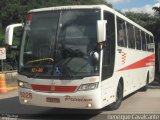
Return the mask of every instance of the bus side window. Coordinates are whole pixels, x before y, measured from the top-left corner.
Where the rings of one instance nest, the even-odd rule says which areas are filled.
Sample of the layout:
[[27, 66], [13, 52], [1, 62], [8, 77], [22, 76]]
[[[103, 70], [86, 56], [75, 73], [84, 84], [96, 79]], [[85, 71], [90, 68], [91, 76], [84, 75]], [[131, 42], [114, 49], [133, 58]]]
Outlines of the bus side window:
[[147, 43], [147, 51], [151, 51], [151, 42], [150, 38], [148, 34], [145, 35], [145, 36]]
[[154, 43], [154, 39], [151, 35], [150, 37], [151, 43]]
[[136, 44], [136, 48], [137, 50], [141, 50], [141, 42], [142, 44], [141, 39], [141, 31], [137, 28], [135, 28], [135, 34]]
[[128, 43], [128, 47], [134, 49], [135, 49], [135, 41], [134, 32], [134, 28], [131, 24], [127, 23], [127, 29]]
[[142, 50], [146, 51], [146, 41], [145, 34], [142, 30], [141, 32], [142, 40]]
[[121, 20], [123, 19], [117, 18], [117, 41], [119, 46], [122, 47], [127, 47], [127, 41], [126, 32], [125, 21]]
[[150, 37], [151, 43], [151, 47], [150, 51], [153, 52], [154, 52], [155, 47], [154, 46], [154, 39], [151, 35]]
[[102, 73], [102, 80], [104, 80], [112, 76], [114, 68], [115, 54], [115, 19], [114, 14], [107, 12], [105, 12], [104, 15], [104, 19], [107, 20], [106, 29], [106, 44], [103, 50], [103, 58]]

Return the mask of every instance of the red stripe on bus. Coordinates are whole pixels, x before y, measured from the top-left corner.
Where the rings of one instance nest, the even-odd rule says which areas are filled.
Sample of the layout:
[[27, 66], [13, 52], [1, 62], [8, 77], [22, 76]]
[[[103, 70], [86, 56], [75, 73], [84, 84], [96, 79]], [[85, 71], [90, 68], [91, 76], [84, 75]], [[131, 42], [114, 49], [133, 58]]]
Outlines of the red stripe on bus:
[[149, 56], [145, 58], [143, 58], [143, 59], [136, 62], [125, 67], [118, 70], [118, 71], [122, 71], [127, 70], [140, 68], [144, 67], [153, 66], [154, 64], [155, 58], [155, 54], [153, 54]]
[[77, 86], [54, 86], [54, 90], [57, 92], [74, 92], [76, 90]]
[[77, 86], [57, 86], [43, 85], [34, 85], [36, 84], [32, 85], [32, 89], [36, 91], [40, 91], [49, 92], [74, 92], [77, 88]]
[[43, 91], [48, 92], [46, 91], [51, 91], [51, 86], [47, 85], [34, 85], [36, 84], [32, 85], [32, 89], [36, 91]]

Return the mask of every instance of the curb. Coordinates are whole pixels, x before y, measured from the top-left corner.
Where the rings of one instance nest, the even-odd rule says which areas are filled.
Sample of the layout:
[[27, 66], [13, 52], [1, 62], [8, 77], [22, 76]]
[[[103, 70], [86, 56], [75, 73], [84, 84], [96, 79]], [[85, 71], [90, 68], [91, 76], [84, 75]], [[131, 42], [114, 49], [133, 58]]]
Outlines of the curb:
[[2, 71], [4, 72], [0, 72], [3, 76], [4, 74], [4, 81], [5, 81], [3, 84], [3, 79], [0, 79], [1, 81], [0, 87], [1, 89], [0, 90], [4, 90], [0, 92], [0, 96], [2, 94], [6, 94], [7, 93], [18, 89], [17, 80], [17, 71]]
[[149, 86], [149, 89], [160, 89], [160, 86]]
[[18, 86], [11, 86], [9, 87], [8, 85], [7, 90], [7, 92], [13, 91], [18, 89]]

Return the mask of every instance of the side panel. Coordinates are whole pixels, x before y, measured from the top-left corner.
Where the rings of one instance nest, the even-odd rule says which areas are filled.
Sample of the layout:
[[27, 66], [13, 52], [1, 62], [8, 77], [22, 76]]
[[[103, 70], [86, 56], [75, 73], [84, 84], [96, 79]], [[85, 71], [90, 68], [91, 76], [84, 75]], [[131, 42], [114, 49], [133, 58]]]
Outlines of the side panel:
[[122, 78], [124, 82], [124, 96], [125, 96], [146, 85], [147, 83], [147, 73], [149, 76], [149, 82], [153, 81], [154, 77], [154, 69], [155, 55], [154, 50], [149, 48], [149, 44], [154, 44], [150, 37], [154, 37], [153, 36], [151, 33], [140, 27], [139, 28], [129, 20], [125, 20], [124, 17], [118, 14], [117, 15], [116, 19], [117, 21], [117, 35], [116, 33], [117, 39], [117, 45], [115, 63], [115, 75], [119, 77], [117, 78]]
[[[125, 96], [134, 91], [146, 85], [147, 74], [149, 73], [149, 80], [150, 82], [154, 80], [154, 61], [155, 57], [154, 53], [152, 53], [140, 51], [129, 49], [122, 48], [118, 48], [118, 50], [121, 50], [121, 52], [117, 52], [116, 55], [116, 63], [115, 67], [116, 75], [123, 78], [124, 82], [124, 96]], [[125, 58], [124, 56], [125, 53]]]
[[[116, 95], [118, 83], [121, 78], [123, 79], [123, 88], [124, 86], [123, 96], [125, 96], [137, 90], [146, 85], [147, 78], [147, 74], [149, 74], [149, 83], [153, 81], [154, 80], [155, 64], [155, 53], [147, 48], [148, 42], [149, 41], [150, 43], [150, 40], [146, 39], [145, 35], [149, 35], [152, 36], [152, 34], [141, 28], [142, 27], [137, 28], [137, 35], [134, 31], [136, 27], [133, 25], [136, 25], [125, 21], [121, 15], [121, 19], [120, 17], [119, 20], [115, 19], [115, 37], [114, 39], [112, 38], [113, 41], [117, 41], [115, 43], [115, 53], [111, 53], [115, 55], [115, 59], [111, 59], [114, 64], [114, 66], [113, 67], [109, 69], [110, 64], [106, 64], [108, 59], [104, 59], [107, 55], [109, 59], [110, 58], [112, 57], [108, 54], [110, 52], [109, 49], [107, 51], [104, 46], [103, 53], [102, 76], [102, 102], [103, 106], [105, 106], [115, 101], [116, 99]], [[106, 37], [110, 38], [112, 37], [110, 37], [112, 33], [114, 34], [113, 30], [114, 26], [110, 27], [108, 26], [105, 28], [110, 31], [109, 35]], [[111, 15], [110, 17], [106, 17], [107, 23], [107, 25], [110, 24]], [[106, 43], [110, 44], [109, 43], [109, 40], [107, 39]], [[143, 38], [142, 35], [142, 31], [143, 33]], [[113, 24], [114, 19], [112, 23]], [[117, 18], [119, 17], [114, 17]], [[106, 50], [107, 52], [104, 51]]]

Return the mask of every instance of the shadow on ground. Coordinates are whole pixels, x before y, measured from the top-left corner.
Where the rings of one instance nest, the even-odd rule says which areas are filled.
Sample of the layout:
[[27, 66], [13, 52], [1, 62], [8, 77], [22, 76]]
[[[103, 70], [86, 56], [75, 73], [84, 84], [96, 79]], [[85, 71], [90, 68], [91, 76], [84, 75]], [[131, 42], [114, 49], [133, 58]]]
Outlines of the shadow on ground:
[[149, 86], [150, 89], [160, 89], [160, 75], [156, 75], [155, 78], [155, 79]]
[[[0, 119], [1, 117], [5, 118], [14, 116], [18, 118], [18, 120], [26, 120], [30, 119], [33, 120], [35, 119], [46, 120], [50, 119], [48, 120], [88, 120], [93, 118], [99, 115], [100, 115], [101, 111], [102, 112], [104, 111], [96, 110], [83, 110], [71, 109], [67, 109], [49, 108], [43, 107], [31, 106], [21, 105], [19, 102], [18, 97], [14, 97], [12, 98], [8, 98], [0, 100]], [[108, 111], [107, 108], [106, 111]]]

